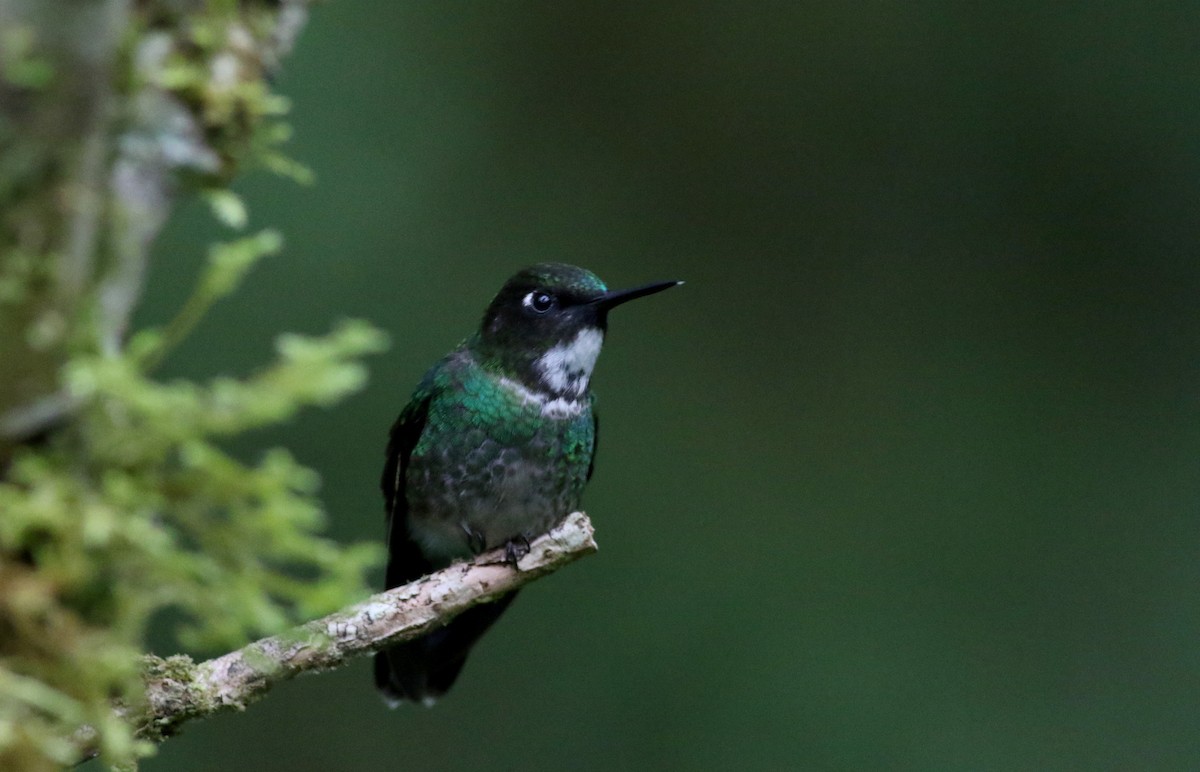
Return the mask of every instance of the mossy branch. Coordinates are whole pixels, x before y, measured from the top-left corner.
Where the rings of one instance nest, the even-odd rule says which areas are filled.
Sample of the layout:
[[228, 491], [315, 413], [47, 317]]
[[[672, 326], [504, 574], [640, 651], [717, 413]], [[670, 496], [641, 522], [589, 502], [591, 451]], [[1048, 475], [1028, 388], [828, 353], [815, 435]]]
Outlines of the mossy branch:
[[490, 551], [465, 564], [458, 564], [403, 586], [373, 596], [363, 602], [197, 665], [185, 656], [153, 660], [147, 672], [146, 708], [141, 716], [131, 716], [143, 738], [157, 741], [174, 734], [184, 722], [229, 710], [241, 710], [264, 695], [277, 684], [301, 674], [338, 668], [352, 658], [373, 653], [390, 645], [422, 635], [476, 605], [491, 601], [596, 550], [592, 524], [585, 514], [577, 511], [531, 543], [531, 550], [515, 567], [505, 561], [504, 549]]
[[70, 762], [79, 755], [78, 726], [91, 727], [90, 746], [111, 766], [127, 768], [153, 747], [136, 739], [129, 722], [142, 690], [142, 650], [149, 621], [166, 608], [182, 621], [173, 631], [182, 645], [231, 645], [337, 608], [364, 593], [363, 573], [384, 551], [377, 544], [341, 545], [321, 536], [325, 512], [316, 497], [318, 476], [279, 448], [244, 463], [225, 450], [227, 437], [286, 420], [306, 406], [334, 404], [366, 382], [362, 357], [385, 348], [385, 337], [365, 322], [346, 322], [324, 337], [280, 336], [276, 362], [243, 379], [223, 376], [205, 382], [153, 379], [151, 372], [215, 302], [230, 293], [257, 259], [280, 250], [283, 237], [271, 230], [213, 246], [199, 285], [172, 322], [161, 328], [130, 329], [157, 236], [178, 200], [199, 194], [222, 223], [238, 231], [249, 225], [245, 204], [227, 187], [243, 169], [262, 168], [306, 181], [312, 174], [284, 155], [288, 101], [272, 90], [272, 78], [304, 25], [310, 0], [138, 0], [0, 0], [0, 449], [0, 770], [42, 770]]

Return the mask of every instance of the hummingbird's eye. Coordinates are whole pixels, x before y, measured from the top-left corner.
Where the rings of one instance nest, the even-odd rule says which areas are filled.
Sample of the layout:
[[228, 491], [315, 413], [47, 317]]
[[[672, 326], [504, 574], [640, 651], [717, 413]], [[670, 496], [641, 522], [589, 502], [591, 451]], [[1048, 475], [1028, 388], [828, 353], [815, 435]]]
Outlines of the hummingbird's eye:
[[554, 304], [554, 297], [547, 293], [539, 291], [534, 291], [527, 294], [522, 301], [522, 305], [526, 308], [537, 314], [544, 314], [550, 310]]

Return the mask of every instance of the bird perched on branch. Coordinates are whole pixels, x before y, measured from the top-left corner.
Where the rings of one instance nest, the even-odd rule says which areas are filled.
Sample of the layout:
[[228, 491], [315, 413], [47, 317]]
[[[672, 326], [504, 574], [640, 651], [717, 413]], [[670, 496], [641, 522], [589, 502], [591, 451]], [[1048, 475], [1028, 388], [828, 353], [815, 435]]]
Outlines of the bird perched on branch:
[[[589, 270], [563, 264], [540, 264], [522, 270], [507, 281], [486, 310], [479, 330], [427, 372], [392, 428], [382, 480], [388, 519], [388, 561], [386, 582], [389, 589], [486, 550], [505, 546], [507, 558], [514, 563], [528, 551], [529, 541], [578, 508], [585, 483], [591, 476], [598, 430], [588, 383], [604, 339], [609, 311], [622, 303], [674, 287], [682, 282], [666, 281], [614, 292]], [[471, 647], [515, 598], [515, 591], [493, 602], [471, 608], [440, 629], [376, 654], [375, 683], [390, 705], [411, 701], [431, 704], [454, 684]]]

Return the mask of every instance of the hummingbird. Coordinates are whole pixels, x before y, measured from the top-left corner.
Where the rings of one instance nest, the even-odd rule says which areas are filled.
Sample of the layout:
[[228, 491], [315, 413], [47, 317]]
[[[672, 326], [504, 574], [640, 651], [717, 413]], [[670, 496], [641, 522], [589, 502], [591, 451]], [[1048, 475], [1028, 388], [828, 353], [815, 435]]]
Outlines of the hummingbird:
[[[683, 282], [665, 281], [613, 292], [592, 272], [572, 265], [545, 262], [523, 269], [508, 279], [486, 309], [479, 329], [428, 371], [391, 429], [381, 481], [388, 521], [386, 587], [390, 589], [487, 550], [504, 546], [506, 559], [515, 564], [529, 549], [529, 541], [578, 508], [584, 487], [592, 475], [598, 428], [589, 382], [605, 336], [609, 311], [622, 303], [671, 288]], [[514, 600], [515, 591], [492, 602], [470, 608], [439, 629], [375, 654], [375, 685], [392, 708], [406, 700], [431, 705], [451, 688], [464, 664], [469, 650]]]

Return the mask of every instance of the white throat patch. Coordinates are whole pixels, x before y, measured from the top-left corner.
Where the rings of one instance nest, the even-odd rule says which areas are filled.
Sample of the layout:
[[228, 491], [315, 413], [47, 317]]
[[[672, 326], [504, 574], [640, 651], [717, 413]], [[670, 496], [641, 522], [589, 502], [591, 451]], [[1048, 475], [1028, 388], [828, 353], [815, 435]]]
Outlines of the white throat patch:
[[589, 327], [580, 331], [573, 340], [554, 346], [536, 360], [535, 367], [545, 384], [556, 392], [582, 395], [586, 390], [603, 342], [603, 331], [594, 327]]

